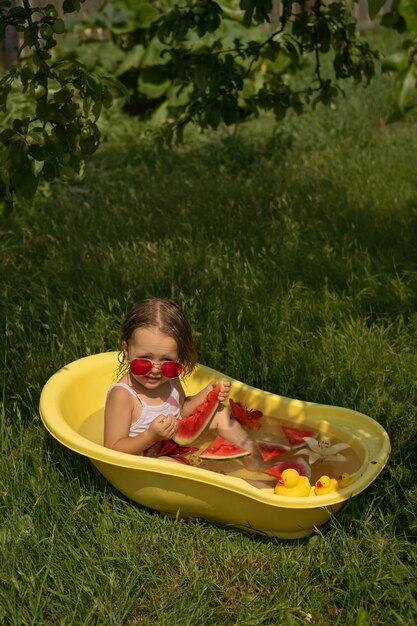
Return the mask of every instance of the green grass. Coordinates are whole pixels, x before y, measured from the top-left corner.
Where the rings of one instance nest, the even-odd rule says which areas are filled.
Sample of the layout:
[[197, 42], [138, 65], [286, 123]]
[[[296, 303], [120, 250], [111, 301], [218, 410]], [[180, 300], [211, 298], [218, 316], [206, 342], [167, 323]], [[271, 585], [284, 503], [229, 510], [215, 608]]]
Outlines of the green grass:
[[[173, 152], [156, 146], [140, 124], [116, 114], [105, 129], [107, 139], [90, 163], [84, 179], [45, 187], [35, 206], [2, 219], [1, 252], [2, 387], [0, 480], [0, 621], [5, 624], [248, 625], [411, 625], [417, 621], [417, 508], [416, 465], [417, 441], [417, 185], [415, 175], [417, 127], [413, 119], [391, 127], [383, 124], [392, 102], [392, 79], [380, 75], [367, 90], [349, 87], [336, 112], [321, 108], [298, 119], [291, 116], [279, 127], [267, 116], [230, 135], [223, 131], [202, 137], [192, 132], [185, 146]], [[313, 538], [291, 542], [244, 534], [237, 530], [202, 521], [173, 520], [128, 501], [109, 486], [87, 461], [62, 447], [47, 434], [38, 416], [39, 393], [47, 379], [62, 365], [87, 354], [116, 349], [119, 323], [134, 300], [147, 295], [172, 296], [183, 305], [195, 331], [200, 361], [255, 386], [291, 397], [355, 408], [379, 421], [391, 436], [392, 454], [384, 473]]]

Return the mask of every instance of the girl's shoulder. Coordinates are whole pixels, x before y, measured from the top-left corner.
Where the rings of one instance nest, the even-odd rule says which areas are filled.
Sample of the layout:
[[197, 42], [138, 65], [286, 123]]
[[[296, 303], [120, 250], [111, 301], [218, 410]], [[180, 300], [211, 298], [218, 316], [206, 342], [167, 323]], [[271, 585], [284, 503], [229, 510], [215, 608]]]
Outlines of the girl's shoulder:
[[134, 397], [138, 397], [138, 395], [135, 391], [131, 386], [124, 382], [120, 381], [111, 385], [107, 392], [107, 400], [111, 399], [118, 402], [131, 402]]

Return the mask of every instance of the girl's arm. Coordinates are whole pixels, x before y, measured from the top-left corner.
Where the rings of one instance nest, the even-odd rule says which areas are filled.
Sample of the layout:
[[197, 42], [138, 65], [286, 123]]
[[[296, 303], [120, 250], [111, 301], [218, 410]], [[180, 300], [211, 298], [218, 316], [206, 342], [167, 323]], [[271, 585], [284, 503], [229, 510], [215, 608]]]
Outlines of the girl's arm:
[[224, 402], [228, 398], [231, 387], [231, 382], [227, 380], [223, 380], [221, 381], [215, 381], [209, 384], [199, 392], [193, 396], [185, 397], [182, 406], [181, 413], [183, 417], [187, 417], [201, 404], [206, 400], [208, 393], [218, 384], [222, 385], [218, 397], [219, 402]]
[[131, 454], [141, 454], [148, 448], [158, 441], [172, 438], [176, 431], [177, 427], [175, 418], [171, 415], [160, 415], [155, 419], [147, 430], [133, 437], [129, 437], [129, 433], [134, 405], [134, 399], [122, 388], [117, 387], [112, 389], [107, 398], [105, 409], [104, 424], [104, 446], [115, 450]]

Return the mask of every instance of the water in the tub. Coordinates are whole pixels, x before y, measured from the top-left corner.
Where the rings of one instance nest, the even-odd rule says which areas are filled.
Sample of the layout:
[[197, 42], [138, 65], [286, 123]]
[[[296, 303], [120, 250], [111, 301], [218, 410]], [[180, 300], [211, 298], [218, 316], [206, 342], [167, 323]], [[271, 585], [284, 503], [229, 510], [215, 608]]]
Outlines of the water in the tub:
[[[332, 432], [331, 426], [323, 433], [308, 424], [298, 425], [269, 416], [263, 416], [260, 420], [261, 428], [248, 430], [250, 436], [257, 441], [265, 461], [265, 470], [278, 466], [282, 470], [282, 463], [289, 463], [295, 467], [304, 467], [311, 472], [310, 481], [312, 485], [323, 475], [338, 478], [342, 473], [355, 474], [361, 466], [361, 461], [348, 441], [344, 442]], [[219, 459], [203, 458], [206, 450], [211, 447], [217, 435], [213, 431], [209, 431], [191, 445], [199, 450], [185, 456], [191, 465], [222, 474], [241, 478], [259, 487], [273, 487], [277, 481], [276, 477], [262, 471], [247, 470], [242, 458], [221, 460], [222, 454], [233, 457], [235, 450], [228, 448], [218, 450]], [[103, 444], [104, 417], [102, 408], [87, 418], [79, 428], [79, 434], [98, 444]], [[306, 440], [301, 437], [304, 433], [308, 434]], [[277, 456], [272, 456], [278, 452]]]
[[[315, 427], [308, 424], [295, 425], [291, 422], [280, 420], [271, 416], [263, 416], [260, 420], [261, 428], [248, 431], [250, 435], [259, 445], [265, 464], [263, 470], [255, 472], [246, 470], [243, 458], [226, 460], [205, 458], [207, 447], [210, 454], [216, 434], [211, 431], [193, 445], [198, 446], [199, 450], [188, 457], [192, 465], [223, 474], [242, 478], [258, 486], [274, 486], [277, 481], [276, 476], [264, 472], [275, 467], [281, 472], [288, 464], [303, 473], [303, 469], [312, 474], [310, 480], [312, 486], [323, 475], [336, 478], [345, 473], [352, 476], [361, 468], [361, 461], [348, 438], [344, 441], [333, 432], [330, 425], [326, 428], [326, 432], [319, 432]], [[220, 458], [223, 454], [232, 456], [237, 451], [226, 446], [224, 450], [214, 451]]]

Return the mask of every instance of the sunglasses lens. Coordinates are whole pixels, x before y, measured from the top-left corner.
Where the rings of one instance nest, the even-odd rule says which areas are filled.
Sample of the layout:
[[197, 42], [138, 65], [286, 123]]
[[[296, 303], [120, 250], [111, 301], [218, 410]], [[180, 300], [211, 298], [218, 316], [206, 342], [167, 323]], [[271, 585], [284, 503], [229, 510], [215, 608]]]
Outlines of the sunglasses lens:
[[147, 359], [133, 359], [130, 365], [130, 369], [133, 374], [138, 376], [145, 375], [151, 371], [152, 367], [152, 362]]
[[162, 362], [161, 370], [163, 375], [167, 378], [177, 378], [181, 373], [182, 369], [182, 365], [176, 362], [171, 361], [167, 361], [163, 363]]

